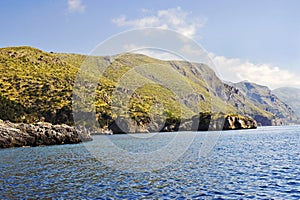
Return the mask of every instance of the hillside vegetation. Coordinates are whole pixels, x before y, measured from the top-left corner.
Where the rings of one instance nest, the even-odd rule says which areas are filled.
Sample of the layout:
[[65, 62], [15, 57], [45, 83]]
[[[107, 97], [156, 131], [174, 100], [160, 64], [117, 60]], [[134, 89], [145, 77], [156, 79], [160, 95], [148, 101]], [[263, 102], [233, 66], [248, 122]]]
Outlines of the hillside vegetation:
[[[0, 119], [20, 122], [31, 123], [43, 120], [55, 124], [63, 123], [72, 124], [72, 97], [82, 104], [77, 104], [83, 114], [91, 111], [85, 102], [92, 101], [96, 111], [96, 117], [101, 127], [109, 125], [118, 117], [127, 116], [139, 126], [145, 126], [155, 119], [157, 123], [167, 120], [179, 121], [202, 112], [232, 113], [252, 116], [260, 116], [269, 120], [275, 119], [275, 115], [248, 101], [246, 96], [237, 89], [222, 82], [209, 67], [203, 64], [191, 63], [180, 61], [164, 61], [137, 54], [131, 54], [127, 53], [109, 57], [88, 57], [83, 55], [46, 52], [30, 47], [11, 47], [0, 49]], [[79, 90], [73, 92], [73, 86], [78, 73], [90, 79], [94, 79], [98, 84], [96, 91], [89, 91], [89, 83], [84, 81], [79, 83]], [[96, 77], [93, 70], [98, 68], [97, 64], [105, 61], [109, 62], [109, 66], [104, 70], [101, 77]], [[91, 66], [91, 71], [79, 67], [84, 63]]]

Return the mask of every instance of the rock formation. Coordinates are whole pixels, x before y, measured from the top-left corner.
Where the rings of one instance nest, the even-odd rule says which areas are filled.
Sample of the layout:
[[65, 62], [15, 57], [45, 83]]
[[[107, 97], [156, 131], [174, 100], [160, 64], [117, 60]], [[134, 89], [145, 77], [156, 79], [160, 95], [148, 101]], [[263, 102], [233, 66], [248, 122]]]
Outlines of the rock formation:
[[[201, 113], [198, 115], [196, 115], [190, 119], [185, 119], [180, 121], [167, 119], [163, 127], [159, 129], [154, 129], [151, 127], [132, 127], [132, 124], [128, 124], [126, 120], [119, 119], [118, 121], [114, 121], [109, 128], [115, 133], [130, 133], [153, 132], [164, 132], [187, 131], [206, 131], [225, 130], [248, 129], [257, 129], [257, 122], [253, 118], [246, 116], [239, 115], [219, 114], [214, 114], [207, 112], [209, 113]], [[155, 127], [159, 127], [158, 125]]]
[[4, 122], [0, 120], [0, 148], [18, 147], [29, 146], [53, 145], [62, 144], [72, 144], [79, 143], [83, 141], [91, 140], [90, 134], [86, 129], [82, 128], [80, 129], [63, 124], [61, 125], [53, 125], [49, 123], [44, 123], [42, 122], [34, 124], [17, 123], [13, 123], [6, 121]]

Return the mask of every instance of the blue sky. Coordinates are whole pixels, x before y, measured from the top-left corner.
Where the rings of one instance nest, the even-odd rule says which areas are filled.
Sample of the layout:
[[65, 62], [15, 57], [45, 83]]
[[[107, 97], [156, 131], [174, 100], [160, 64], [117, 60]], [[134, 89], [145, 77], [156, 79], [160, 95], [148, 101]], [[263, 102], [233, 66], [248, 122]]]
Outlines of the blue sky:
[[[126, 1], [64, 0], [39, 0], [25, 1], [11, 0], [9, 1], [0, 1], [0, 10], [1, 32], [0, 47], [27, 45], [36, 47], [46, 51], [81, 53], [88, 54], [95, 46], [109, 37], [129, 29], [145, 26], [157, 26], [164, 25], [175, 30], [179, 28], [189, 30], [186, 34], [204, 47], [211, 55], [223, 79], [233, 81], [247, 80], [257, 82], [273, 88], [284, 86], [300, 87], [300, 82], [298, 78], [300, 74], [300, 1], [294, 0], [257, 0], [252, 1], [230, 0], [205, 0], [196, 1], [182, 0], [150, 1]], [[182, 20], [181, 25], [174, 25], [171, 20], [177, 17]], [[149, 19], [154, 19], [157, 21], [142, 23]], [[165, 13], [162, 18], [159, 13]]]

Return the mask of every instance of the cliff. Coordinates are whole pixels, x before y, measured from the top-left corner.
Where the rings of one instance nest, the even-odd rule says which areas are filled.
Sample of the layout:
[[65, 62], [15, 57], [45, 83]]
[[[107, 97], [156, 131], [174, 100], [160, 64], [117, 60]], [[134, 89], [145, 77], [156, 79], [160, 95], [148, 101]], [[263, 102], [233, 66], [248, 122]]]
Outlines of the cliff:
[[[210, 113], [208, 112], [206, 113], [200, 113], [194, 116], [190, 119], [174, 120], [167, 120], [164, 125], [160, 127], [159, 131], [162, 132], [190, 131], [210, 131], [227, 130], [250, 129], [257, 129], [257, 122], [252, 118], [248, 116], [244, 116], [235, 114]], [[152, 124], [152, 127], [143, 128], [139, 126], [135, 126], [134, 124], [130, 124], [126, 119], [119, 118], [113, 122], [109, 128], [115, 133], [130, 133], [143, 132], [147, 133], [150, 132], [157, 131], [158, 124]]]
[[263, 116], [253, 116], [255, 120], [259, 122], [263, 125], [284, 125], [288, 124], [297, 120], [297, 116], [293, 109], [274, 94], [268, 87], [245, 81], [233, 84], [233, 86], [237, 88], [247, 97], [248, 101], [255, 105], [261, 109], [273, 114], [275, 118], [271, 119], [266, 118]]
[[294, 110], [296, 115], [299, 117], [300, 117], [300, 100], [299, 102], [300, 96], [300, 89], [296, 88], [286, 87], [282, 87], [284, 88], [278, 88], [274, 90], [272, 90], [272, 93], [275, 95], [285, 103], [289, 105]]
[[5, 121], [7, 122], [0, 121], [0, 148], [18, 147], [31, 146], [31, 147], [45, 145], [73, 144], [91, 140], [90, 134], [87, 130], [83, 129], [79, 130], [74, 128], [67, 125], [53, 125], [49, 123], [42, 123], [30, 124], [18, 123], [18, 124]]

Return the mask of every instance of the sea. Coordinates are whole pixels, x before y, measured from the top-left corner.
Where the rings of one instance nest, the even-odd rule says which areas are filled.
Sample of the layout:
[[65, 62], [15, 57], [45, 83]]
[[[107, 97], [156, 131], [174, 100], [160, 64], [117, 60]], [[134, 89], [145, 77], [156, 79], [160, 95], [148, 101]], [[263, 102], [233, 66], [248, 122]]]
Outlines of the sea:
[[225, 131], [162, 133], [123, 135], [101, 135], [93, 136], [93, 141], [79, 144], [32, 147], [28, 148], [13, 148], [0, 150], [0, 199], [300, 199], [300, 126], [284, 126], [280, 127], [260, 127], [256, 129], [247, 130]]

